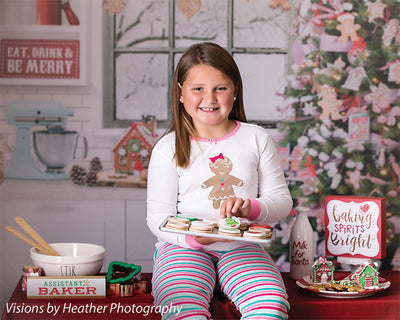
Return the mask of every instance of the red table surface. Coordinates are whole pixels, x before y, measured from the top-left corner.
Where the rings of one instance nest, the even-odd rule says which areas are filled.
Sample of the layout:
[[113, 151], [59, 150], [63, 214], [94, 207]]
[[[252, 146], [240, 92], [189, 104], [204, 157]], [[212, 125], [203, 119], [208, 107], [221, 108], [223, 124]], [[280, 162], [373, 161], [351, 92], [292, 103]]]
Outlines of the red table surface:
[[[375, 320], [382, 319], [388, 320], [395, 319], [400, 319], [400, 272], [394, 271], [381, 271], [381, 276], [391, 282], [391, 286], [387, 289], [368, 297], [349, 299], [339, 299], [322, 297], [297, 286], [294, 280], [290, 278], [288, 273], [282, 273], [289, 296], [291, 307], [288, 319], [338, 319], [342, 320], [353, 319], [371, 319]], [[8, 307], [17, 306], [27, 308], [33, 306], [42, 306], [43, 313], [34, 314], [29, 312], [7, 312], [7, 305], [3, 313], [2, 320], [11, 319], [96, 319], [133, 319], [137, 320], [148, 319], [161, 319], [160, 314], [153, 312], [146, 314], [145, 307], [150, 308], [153, 301], [150, 284], [152, 274], [143, 274], [143, 278], [148, 284], [147, 293], [127, 298], [112, 297], [89, 299], [27, 299], [21, 288], [21, 283], [18, 283], [8, 303]], [[210, 308], [214, 320], [240, 319], [240, 314], [233, 305], [221, 294], [216, 294], [213, 299]], [[67, 312], [70, 305], [82, 308], [86, 306], [86, 310], [91, 312]], [[49, 307], [61, 306], [56, 316], [50, 313]], [[103, 307], [107, 306], [105, 312], [96, 312], [96, 307]], [[110, 308], [113, 303], [120, 311], [115, 310], [111, 313]], [[134, 304], [136, 313], [128, 312]], [[64, 312], [60, 311], [65, 307]]]

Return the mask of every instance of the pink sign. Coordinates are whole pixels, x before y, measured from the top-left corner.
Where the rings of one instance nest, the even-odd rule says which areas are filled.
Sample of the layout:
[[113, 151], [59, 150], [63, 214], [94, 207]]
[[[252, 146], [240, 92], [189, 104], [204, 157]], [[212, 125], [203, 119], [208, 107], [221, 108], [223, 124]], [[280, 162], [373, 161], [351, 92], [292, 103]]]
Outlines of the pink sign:
[[32, 40], [10, 39], [1, 39], [0, 66], [0, 78], [44, 79], [79, 79], [80, 72], [79, 59], [79, 46], [80, 44], [78, 40]]
[[383, 259], [386, 255], [386, 199], [379, 197], [332, 196], [325, 197], [325, 235], [326, 255], [348, 257], [372, 259]]

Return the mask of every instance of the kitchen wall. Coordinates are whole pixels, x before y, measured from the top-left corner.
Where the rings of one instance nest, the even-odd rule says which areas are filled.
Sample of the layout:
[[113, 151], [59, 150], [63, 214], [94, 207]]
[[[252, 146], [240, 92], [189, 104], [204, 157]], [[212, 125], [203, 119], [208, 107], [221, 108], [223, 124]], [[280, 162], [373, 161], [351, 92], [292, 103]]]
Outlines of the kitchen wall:
[[[0, 281], [0, 315], [22, 273], [20, 268], [31, 263], [29, 256], [29, 246], [3, 229], [8, 224], [15, 225], [13, 218], [22, 215], [48, 242], [83, 242], [96, 243], [106, 247], [106, 257], [103, 268], [105, 272], [109, 262], [116, 260], [142, 265], [145, 272], [151, 272], [151, 262], [155, 239], [147, 230], [145, 222], [145, 189], [126, 188], [88, 187], [76, 186], [70, 181], [11, 180], [7, 179], [0, 183]], [[103, 13], [102, 0], [87, 0], [87, 17], [80, 17], [82, 23], [87, 23], [86, 64], [80, 67], [86, 69], [87, 85], [77, 86], [9, 85], [0, 85], [0, 135], [12, 149], [14, 145], [17, 129], [5, 121], [5, 106], [12, 101], [56, 101], [73, 110], [74, 116], [67, 119], [67, 129], [78, 131], [88, 139], [89, 151], [86, 160], [74, 163], [87, 167], [94, 156], [100, 157], [104, 169], [112, 168], [112, 148], [123, 133], [124, 129], [102, 129], [102, 112], [103, 104], [102, 71], [103, 67], [102, 46], [102, 19]], [[12, 152], [6, 154], [9, 161]], [[5, 18], [0, 9], [0, 17]]]
[[116, 129], [102, 130], [102, 94], [103, 90], [102, 85], [102, 68], [103, 64], [102, 55], [102, 19], [103, 9], [101, 0], [87, 0], [88, 5], [87, 10], [88, 13], [86, 18], [81, 18], [82, 23], [87, 20], [87, 38], [86, 48], [87, 64], [80, 68], [86, 68], [87, 78], [87, 85], [81, 86], [60, 86], [26, 85], [22, 86], [14, 85], [0, 85], [0, 135], [6, 136], [8, 144], [12, 147], [14, 144], [16, 132], [16, 127], [10, 125], [5, 122], [5, 107], [8, 103], [19, 100], [30, 101], [56, 101], [61, 103], [66, 107], [73, 109], [74, 116], [67, 119], [67, 128], [71, 130], [75, 130], [87, 137], [89, 145], [89, 153], [87, 157], [87, 162], [95, 156], [100, 157], [104, 167], [112, 167], [111, 161], [112, 159], [111, 149], [123, 131]]

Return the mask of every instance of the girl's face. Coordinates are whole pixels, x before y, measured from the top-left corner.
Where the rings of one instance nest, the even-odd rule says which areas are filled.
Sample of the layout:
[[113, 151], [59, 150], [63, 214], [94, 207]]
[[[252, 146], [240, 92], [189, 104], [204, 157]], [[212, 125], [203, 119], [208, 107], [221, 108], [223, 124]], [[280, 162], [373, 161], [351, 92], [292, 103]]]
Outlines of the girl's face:
[[229, 121], [228, 117], [233, 107], [234, 99], [236, 92], [235, 86], [232, 80], [226, 75], [217, 69], [205, 64], [200, 64], [191, 68], [188, 73], [187, 79], [180, 85], [181, 93], [180, 97], [186, 111], [192, 118], [195, 129], [201, 138], [216, 138], [219, 136], [206, 136], [210, 134], [228, 134], [223, 131], [229, 128]]

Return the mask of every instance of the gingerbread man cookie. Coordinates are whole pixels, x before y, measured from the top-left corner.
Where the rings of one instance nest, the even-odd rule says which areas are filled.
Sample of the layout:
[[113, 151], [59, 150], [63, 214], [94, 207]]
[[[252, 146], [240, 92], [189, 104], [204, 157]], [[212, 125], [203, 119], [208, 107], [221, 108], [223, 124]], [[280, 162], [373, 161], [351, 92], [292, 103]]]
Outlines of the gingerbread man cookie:
[[358, 39], [357, 30], [358, 30], [362, 27], [358, 24], [354, 24], [354, 22], [355, 18], [353, 14], [347, 12], [342, 14], [336, 19], [341, 23], [335, 28], [341, 32], [341, 35], [338, 40], [343, 42], [347, 41], [350, 36], [350, 41], [354, 41]]
[[342, 105], [342, 100], [337, 100], [337, 98], [336, 93], [334, 88], [328, 85], [322, 85], [321, 87], [320, 85], [320, 90], [322, 99], [318, 102], [318, 104], [323, 110], [322, 114], [319, 117], [320, 120], [326, 120], [330, 118], [333, 120], [337, 120], [341, 119], [341, 116], [338, 110], [338, 107]]
[[274, 8], [278, 8], [280, 6], [285, 10], [289, 10], [291, 7], [290, 2], [289, 4], [288, 0], [274, 0], [270, 3], [270, 7], [276, 9]]
[[220, 207], [221, 201], [235, 196], [233, 186], [243, 186], [243, 181], [229, 174], [232, 169], [232, 162], [228, 157], [224, 157], [221, 152], [218, 156], [210, 158], [209, 165], [210, 169], [215, 175], [202, 183], [201, 187], [204, 189], [211, 187], [213, 187], [207, 199], [213, 200], [213, 209], [217, 209]]

